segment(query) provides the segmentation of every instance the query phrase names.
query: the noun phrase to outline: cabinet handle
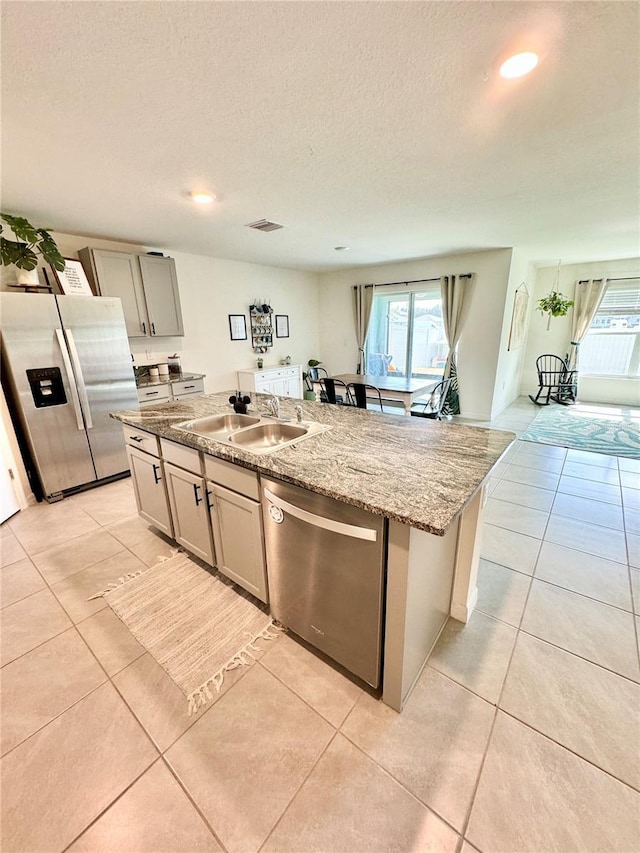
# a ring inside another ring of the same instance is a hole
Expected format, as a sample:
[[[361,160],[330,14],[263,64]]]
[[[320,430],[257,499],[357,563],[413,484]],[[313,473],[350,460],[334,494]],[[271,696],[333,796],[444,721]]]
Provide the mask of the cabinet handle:
[[[203,499],[198,495],[198,491],[201,487],[197,484],[193,484],[195,502],[196,506],[198,506],[200,502],[201,503]]]
[[[145,440],[143,437],[137,436],[130,436],[130,440],[139,443],[143,442]]]
[[[146,391],[145,396],[151,396],[158,395],[159,393],[159,391],[155,391],[151,392],[147,392]]]
[[[153,469],[154,479],[156,484],[160,483],[162,478],[158,476],[158,471],[160,470],[160,466],[155,464],[153,464]]]
[[[147,334],[146,330],[146,326],[145,322],[142,322],[141,325],[142,330],[145,335]]]
[[[183,387],[185,388],[183,389],[187,390],[195,388],[195,385],[187,385]]]
[[[155,325],[153,321],[151,324],[151,326],[152,334],[154,335],[156,334]]]
[[[205,495],[206,493],[207,503],[207,508],[210,510],[214,509],[213,508],[213,504],[210,500],[212,493],[210,490],[206,490]]]

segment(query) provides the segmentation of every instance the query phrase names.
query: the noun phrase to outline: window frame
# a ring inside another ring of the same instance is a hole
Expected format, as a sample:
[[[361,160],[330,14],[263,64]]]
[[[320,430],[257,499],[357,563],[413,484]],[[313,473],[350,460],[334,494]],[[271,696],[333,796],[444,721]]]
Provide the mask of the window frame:
[[[405,368],[404,377],[412,378],[413,368],[412,359],[414,339],[415,305],[418,298],[435,299],[439,300],[442,312],[442,290],[439,282],[425,282],[420,285],[385,287],[384,293],[381,286],[379,293],[374,289],[373,297],[372,314],[375,309],[375,300],[379,298],[408,297],[408,318],[405,351]],[[369,348],[369,335],[367,335],[364,348],[365,352],[365,370],[367,365],[370,353]],[[389,352],[390,346],[390,325],[387,318],[386,335],[386,351]]]
[[[608,285],[600,305],[594,315],[591,323],[581,345],[589,338],[604,337],[612,334],[603,327],[594,329],[594,324],[601,317],[619,316],[624,317],[634,314],[640,315],[640,309],[635,312],[631,306],[629,309],[612,307],[606,308],[606,298],[610,288],[621,291],[629,289],[636,292],[636,304],[640,306],[640,276],[627,276],[611,281]],[[640,380],[640,323],[630,332],[622,332],[618,334],[634,335],[634,341],[629,359],[626,373],[611,373],[587,371],[582,369],[579,364],[580,375],[585,378],[602,379],[629,380],[636,381]],[[625,283],[635,282],[632,288],[625,288]]]

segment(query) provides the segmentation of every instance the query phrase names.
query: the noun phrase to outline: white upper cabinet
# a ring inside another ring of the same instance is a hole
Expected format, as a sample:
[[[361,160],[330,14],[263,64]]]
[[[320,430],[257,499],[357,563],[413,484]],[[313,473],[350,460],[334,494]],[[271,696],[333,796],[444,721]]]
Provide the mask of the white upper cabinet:
[[[170,258],[142,255],[138,255],[151,333],[156,336],[171,336],[184,334],[183,325],[174,260]]]
[[[119,297],[122,302],[128,337],[182,336],[184,332],[174,259],[170,258],[87,248],[79,251],[79,257],[97,295]]]

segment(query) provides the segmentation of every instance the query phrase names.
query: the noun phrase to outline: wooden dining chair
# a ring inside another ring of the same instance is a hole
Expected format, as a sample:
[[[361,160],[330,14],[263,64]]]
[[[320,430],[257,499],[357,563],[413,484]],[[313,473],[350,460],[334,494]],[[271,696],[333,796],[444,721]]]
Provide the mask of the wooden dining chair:
[[[428,399],[423,401],[417,400],[411,410],[410,415],[414,416],[441,420],[443,410],[451,383],[451,379],[449,378],[438,383],[432,391]]]
[[[358,408],[364,409],[368,408],[368,402],[373,398],[373,402],[378,404],[382,413],[384,411],[380,392],[377,387],[367,384],[354,382],[348,384],[347,389],[348,393]]]

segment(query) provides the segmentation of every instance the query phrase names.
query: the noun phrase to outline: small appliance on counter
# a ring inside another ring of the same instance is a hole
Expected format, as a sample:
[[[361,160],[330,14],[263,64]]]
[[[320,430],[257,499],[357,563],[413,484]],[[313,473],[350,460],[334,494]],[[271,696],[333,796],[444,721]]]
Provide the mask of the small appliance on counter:
[[[180,355],[175,354],[171,356],[168,356],[167,361],[168,370],[171,375],[181,375],[182,372],[181,367]]]

